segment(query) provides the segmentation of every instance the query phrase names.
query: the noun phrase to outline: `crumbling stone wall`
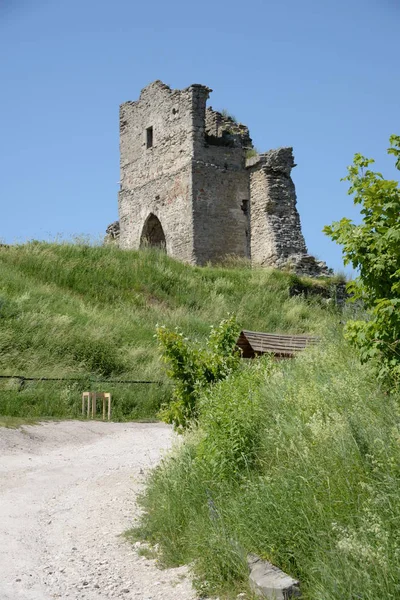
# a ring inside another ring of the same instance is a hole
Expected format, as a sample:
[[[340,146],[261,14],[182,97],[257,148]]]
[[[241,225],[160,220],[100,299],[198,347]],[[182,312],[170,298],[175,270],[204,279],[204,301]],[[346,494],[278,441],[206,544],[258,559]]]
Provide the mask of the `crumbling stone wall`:
[[[280,267],[286,263],[289,256],[296,254],[308,254],[301,228],[299,215],[296,206],[296,195],[291,173],[294,163],[292,148],[281,148],[277,150],[272,150],[259,156],[257,161],[249,161],[251,207],[251,255],[254,262],[261,265]]]
[[[327,273],[326,265],[308,255],[296,206],[296,194],[290,172],[294,165],[292,148],[272,150],[246,161],[248,150],[253,147],[248,128],[226,115],[205,106],[211,89],[196,83],[183,90],[173,90],[158,80],[143,89],[137,102],[127,102],[120,107],[120,151],[121,155],[119,205],[120,230],[119,245],[123,248],[139,248],[142,242],[158,244],[162,241],[168,254],[181,260],[195,264],[219,261],[228,254],[251,258],[254,264],[279,268],[290,267],[297,272],[317,275]],[[158,232],[152,240],[152,231]],[[155,227],[148,228],[150,221]]]
[[[329,270],[324,262],[316,260],[313,256],[309,255],[302,232],[299,214],[296,207],[297,202],[295,188],[291,175],[291,170],[295,166],[292,147],[285,147],[267,152],[247,161],[247,167],[250,175],[251,249],[251,257],[254,264],[279,268],[289,268],[300,274],[306,274],[314,276],[329,274]]]
[[[237,146],[247,149],[253,148],[253,146],[248,127],[238,122],[232,117],[224,115],[220,112],[213,110],[212,107],[207,107],[205,115],[205,129],[208,143],[225,143],[226,145]]]

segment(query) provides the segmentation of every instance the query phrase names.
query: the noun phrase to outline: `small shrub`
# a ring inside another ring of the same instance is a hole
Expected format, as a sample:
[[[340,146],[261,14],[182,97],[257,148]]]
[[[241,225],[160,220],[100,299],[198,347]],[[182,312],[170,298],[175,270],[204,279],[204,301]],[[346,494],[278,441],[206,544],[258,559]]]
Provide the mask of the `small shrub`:
[[[228,119],[235,123],[237,123],[238,122],[235,116],[229,112],[226,108],[223,108],[221,111],[221,115],[226,119]]]
[[[168,374],[173,381],[174,385],[173,397],[169,404],[164,407],[160,414],[165,421],[174,424],[176,428],[184,428],[197,418],[198,410],[198,398],[202,391],[216,382],[227,377],[231,373],[238,368],[240,359],[239,350],[234,348],[238,332],[236,318],[232,316],[227,319],[223,320],[217,328],[212,328],[205,348],[201,348],[190,342],[179,330],[171,331],[164,327],[158,327],[157,332],[157,337],[163,353],[163,359],[169,367]]]
[[[258,156],[259,154],[259,153],[255,147],[246,149],[245,155],[246,159],[252,158]]]

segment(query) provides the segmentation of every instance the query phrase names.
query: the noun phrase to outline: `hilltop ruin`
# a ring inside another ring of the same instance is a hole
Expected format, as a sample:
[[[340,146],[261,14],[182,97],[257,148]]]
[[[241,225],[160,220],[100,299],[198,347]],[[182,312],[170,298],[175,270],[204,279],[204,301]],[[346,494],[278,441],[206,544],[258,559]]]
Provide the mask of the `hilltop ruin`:
[[[259,154],[254,150],[248,128],[227,115],[206,106],[211,89],[203,85],[194,84],[183,90],[174,90],[158,80],[143,89],[138,100],[124,103],[120,108],[120,143],[119,244],[121,248],[138,248],[144,244],[163,246],[171,257],[193,264],[203,265],[209,262],[217,262],[230,255],[251,259],[254,265],[292,269],[298,273],[316,276],[330,273],[327,266],[308,254],[296,205],[296,194],[290,171],[295,167],[292,148],[286,147]],[[116,238],[114,226],[112,237]]]

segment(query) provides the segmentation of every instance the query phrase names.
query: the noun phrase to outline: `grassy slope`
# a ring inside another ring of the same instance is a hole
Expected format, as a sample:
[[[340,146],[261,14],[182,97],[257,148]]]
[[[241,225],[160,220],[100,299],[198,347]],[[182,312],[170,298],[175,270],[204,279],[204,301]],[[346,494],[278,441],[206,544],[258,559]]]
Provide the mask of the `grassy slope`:
[[[236,598],[238,592],[247,592],[246,554],[253,551],[301,580],[303,600],[397,600],[400,596],[400,425],[399,394],[387,395],[380,389],[370,365],[361,365],[353,349],[347,347],[339,332],[327,336],[323,344],[303,352],[296,360],[274,364],[264,360],[251,362],[241,371],[216,386],[201,401],[199,426],[152,475],[142,502],[145,513],[136,535],[160,544],[166,564],[192,563],[199,580],[201,590],[221,598]]]
[[[235,312],[242,327],[250,329],[285,332],[318,332],[332,319],[327,310],[316,302],[312,305],[299,298],[289,298],[290,275],[276,271],[252,270],[243,265],[235,268],[195,268],[173,261],[163,254],[149,250],[139,252],[123,251],[110,247],[40,243],[35,242],[24,245],[0,248],[0,374],[13,374],[44,377],[82,377],[82,382],[66,384],[56,383],[27,384],[23,391],[16,390],[18,382],[0,380],[0,414],[15,416],[75,416],[79,414],[79,397],[93,376],[127,379],[165,379],[154,338],[156,323],[182,327],[187,335],[201,339],[207,335],[210,325],[218,323],[229,312]],[[115,403],[114,418],[153,417],[160,402],[168,392],[168,386],[136,386],[97,384],[93,389],[112,391]]]

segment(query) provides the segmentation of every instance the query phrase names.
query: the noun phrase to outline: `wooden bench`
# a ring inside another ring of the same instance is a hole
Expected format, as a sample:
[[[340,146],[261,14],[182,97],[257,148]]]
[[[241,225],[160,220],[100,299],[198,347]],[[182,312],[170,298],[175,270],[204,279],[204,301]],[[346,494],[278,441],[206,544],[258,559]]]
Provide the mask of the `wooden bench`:
[[[246,330],[242,330],[235,345],[240,349],[243,358],[252,358],[266,353],[270,353],[277,359],[293,358],[300,352],[310,345],[316,344],[320,341],[318,337],[307,335],[298,335],[276,334],[261,332],[257,332]]]

